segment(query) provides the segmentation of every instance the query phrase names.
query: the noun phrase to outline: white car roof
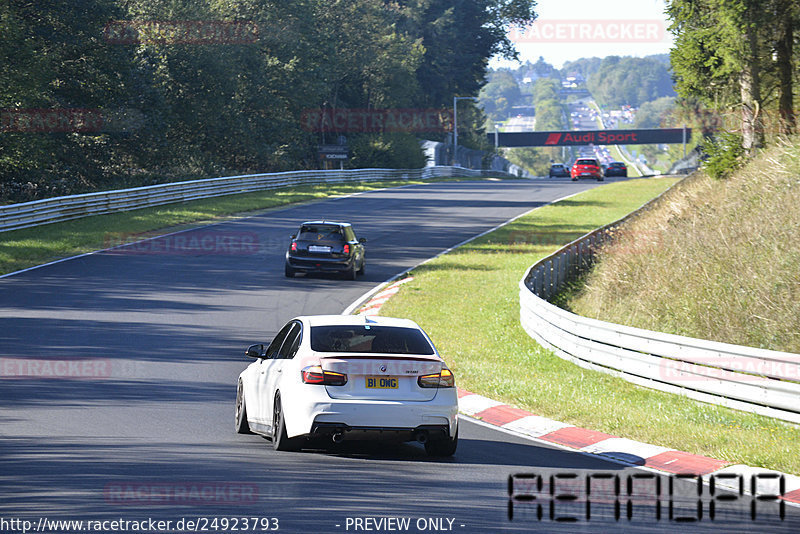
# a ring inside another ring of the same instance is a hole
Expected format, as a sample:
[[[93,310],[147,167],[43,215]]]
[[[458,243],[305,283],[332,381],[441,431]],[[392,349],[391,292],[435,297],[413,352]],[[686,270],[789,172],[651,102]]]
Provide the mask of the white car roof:
[[[353,226],[349,223],[345,222],[330,221],[322,220],[316,220],[314,221],[306,221],[300,224],[301,226],[306,225],[326,225],[346,227],[347,226]]]
[[[346,325],[361,326],[365,324],[369,324],[379,326],[391,326],[421,329],[414,321],[406,319],[375,316],[368,317],[364,315],[315,315],[313,316],[302,316],[295,318],[310,326],[341,325]]]

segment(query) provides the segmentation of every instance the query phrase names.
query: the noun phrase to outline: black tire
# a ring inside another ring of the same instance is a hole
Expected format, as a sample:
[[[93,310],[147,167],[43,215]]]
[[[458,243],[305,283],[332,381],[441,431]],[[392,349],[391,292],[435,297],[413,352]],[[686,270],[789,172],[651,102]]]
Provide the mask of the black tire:
[[[358,276],[358,269],[356,264],[354,260],[354,262],[352,266],[348,272],[347,270],[346,276],[348,279],[353,280],[357,280]]]
[[[573,178],[570,180],[574,181],[578,181],[578,178]]]
[[[237,393],[235,411],[235,429],[238,434],[250,434],[254,433],[250,429],[247,419],[246,406],[244,398],[243,387],[241,380],[239,380],[237,388]]]
[[[281,405],[280,393],[276,395],[274,406],[273,431],[272,442],[273,440],[273,448],[278,451],[293,451],[299,448],[297,438],[292,439],[288,437]]]
[[[287,264],[285,264],[285,276],[289,278],[293,278],[295,275],[295,270]]]
[[[598,180],[596,181],[600,182],[604,181],[604,178],[601,177],[596,179]]]
[[[456,451],[458,443],[458,428],[457,426],[455,434],[452,439],[448,438],[432,440],[427,441],[424,446],[428,456],[441,457],[446,457],[453,456]]]

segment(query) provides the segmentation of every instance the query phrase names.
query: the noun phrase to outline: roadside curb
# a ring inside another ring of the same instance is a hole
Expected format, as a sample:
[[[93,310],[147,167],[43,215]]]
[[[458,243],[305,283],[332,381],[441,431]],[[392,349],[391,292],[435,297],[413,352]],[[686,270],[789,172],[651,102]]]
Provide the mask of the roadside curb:
[[[791,503],[800,503],[800,477],[776,471],[735,464],[721,460],[637,441],[579,427],[536,415],[532,413],[459,388],[459,412],[489,424],[527,436],[531,438],[605,458],[612,461],[674,475],[695,475],[708,482],[710,475],[742,475],[745,481],[751,481],[754,474],[775,494],[782,491],[784,500]],[[734,483],[735,478],[715,479],[716,486],[735,491],[740,490],[738,481]],[[745,488],[746,492],[752,493],[752,488]]]
[[[800,504],[800,476],[738,464],[633,440],[579,427],[537,415],[522,409],[458,388],[459,413],[500,428],[520,434],[535,440],[603,458],[617,463],[672,475],[692,475],[708,483],[711,476],[715,476],[714,485],[732,491],[763,495],[768,492],[772,495],[782,494],[782,499],[789,503]],[[382,288],[355,312],[359,315],[378,316],[382,305],[399,291],[402,284],[411,281],[414,277],[407,277]],[[759,487],[755,487],[755,475],[758,475]]]
[[[360,308],[355,315],[377,316],[383,304],[399,291],[401,285],[414,279],[414,277],[406,277],[389,285],[375,294],[365,303]]]

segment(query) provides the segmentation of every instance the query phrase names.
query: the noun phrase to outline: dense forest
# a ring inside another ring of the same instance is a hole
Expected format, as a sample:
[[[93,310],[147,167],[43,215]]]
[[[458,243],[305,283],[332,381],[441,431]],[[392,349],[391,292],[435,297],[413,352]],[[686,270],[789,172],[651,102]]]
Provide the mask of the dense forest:
[[[21,201],[65,194],[219,175],[320,167],[316,146],[347,136],[351,167],[420,167],[424,163],[414,128],[354,127],[337,123],[316,129],[303,119],[344,110],[443,110],[442,128],[424,132],[424,138],[445,139],[447,114],[454,95],[476,95],[484,82],[488,60],[498,54],[512,59],[516,55],[505,31],[510,23],[525,24],[534,19],[533,0],[110,0],[71,2],[8,0],[0,8],[0,202]],[[468,134],[484,121],[473,108],[473,123],[460,116],[461,143],[480,142],[480,133]]]
[[[583,58],[565,63],[559,70],[540,57],[536,63],[528,62],[514,69],[505,68],[489,71],[487,81],[480,94],[482,108],[490,120],[501,121],[510,117],[514,106],[531,105],[537,98],[534,89],[538,80],[548,79],[556,82],[556,94],[561,82],[571,78],[577,78],[579,87],[588,89],[602,107],[617,108],[625,105],[637,107],[660,98],[675,96],[670,69],[670,58],[668,54],[657,54],[640,58],[615,56]],[[553,93],[553,98],[559,97]]]
[[[664,55],[658,55],[641,58],[610,56],[602,59],[598,66],[597,70],[591,71],[586,81],[587,87],[599,104],[606,107],[617,108],[626,105],[637,107],[661,97],[676,96],[669,70],[669,57]]]

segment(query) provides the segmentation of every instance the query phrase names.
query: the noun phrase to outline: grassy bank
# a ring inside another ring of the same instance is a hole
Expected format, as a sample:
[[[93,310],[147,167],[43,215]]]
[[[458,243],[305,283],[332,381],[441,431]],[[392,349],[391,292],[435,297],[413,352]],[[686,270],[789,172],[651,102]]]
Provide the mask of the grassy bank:
[[[770,419],[697,402],[678,396],[641,388],[605,374],[582,369],[539,347],[519,325],[518,283],[529,265],[580,235],[625,215],[675,182],[672,178],[636,180],[604,186],[537,210],[503,228],[414,270],[415,279],[407,284],[382,308],[381,315],[406,317],[416,320],[428,331],[455,372],[459,386],[554,419],[624,437],[750,465],[800,473],[800,460],[796,455],[800,442],[797,430]]]
[[[391,181],[312,185],[299,187],[292,187],[219,197],[97,216],[13,231],[0,233],[0,275],[59,259],[104,248],[110,243],[120,244],[120,236],[129,236],[165,229],[176,229],[250,211],[259,210],[382,188],[421,183],[421,181]],[[436,179],[432,181],[448,181],[448,179]]]
[[[727,180],[717,181],[704,177],[670,193],[669,200],[624,228],[616,243],[605,250],[596,269],[587,277],[585,287],[567,303],[578,314],[642,328],[742,345],[800,353],[800,182],[800,145],[799,141],[771,149]]]

